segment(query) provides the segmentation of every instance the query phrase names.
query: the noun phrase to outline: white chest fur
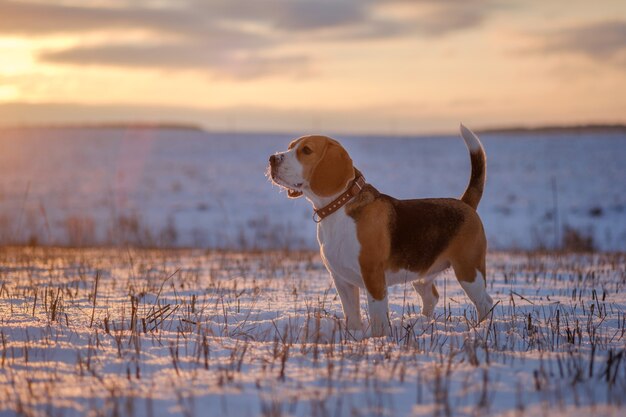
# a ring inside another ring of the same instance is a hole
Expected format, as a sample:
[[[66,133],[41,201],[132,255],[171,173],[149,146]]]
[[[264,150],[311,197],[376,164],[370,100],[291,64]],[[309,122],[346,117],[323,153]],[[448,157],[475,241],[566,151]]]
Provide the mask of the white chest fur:
[[[360,272],[360,266],[358,260],[360,249],[360,244],[357,238],[355,221],[345,213],[343,209],[342,209],[324,219],[317,227],[317,235],[323,261],[325,265],[335,280],[340,279],[347,281],[352,284],[360,287],[364,287]]]

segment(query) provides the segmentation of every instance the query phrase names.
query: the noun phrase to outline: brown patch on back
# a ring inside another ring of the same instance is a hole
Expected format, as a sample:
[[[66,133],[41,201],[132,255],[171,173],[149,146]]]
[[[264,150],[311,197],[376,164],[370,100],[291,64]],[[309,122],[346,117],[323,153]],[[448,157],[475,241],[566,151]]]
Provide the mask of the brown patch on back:
[[[448,246],[460,229],[466,217],[467,206],[458,200],[450,199],[395,200],[387,196],[382,196],[391,200],[395,211],[395,221],[392,228],[392,253],[389,266],[393,270],[404,269],[419,273],[426,273]]]
[[[450,264],[448,249],[460,233],[467,218],[478,216],[467,204],[455,199],[434,199],[398,200],[380,193],[370,185],[366,185],[363,190],[354,200],[346,206],[346,213],[356,220],[357,237],[361,245],[359,261],[365,286],[373,297],[384,297],[386,283],[384,277],[384,270],[396,271],[402,269],[426,275],[431,267]],[[433,294],[437,291],[433,286]]]
[[[388,202],[378,199],[360,208],[356,219],[357,233],[357,237],[361,245],[359,257],[359,263],[363,280],[366,288],[371,296],[377,300],[383,300],[387,292],[386,287],[385,272],[387,261],[391,252],[390,227],[392,211]]]
[[[365,286],[374,299],[381,300],[386,294],[385,270],[396,271],[402,269],[426,275],[452,265],[459,280],[473,283],[477,269],[486,278],[485,256],[486,252],[486,240],[482,224],[476,211],[461,200],[447,198],[439,199],[399,200],[380,193],[370,185],[366,185],[363,190],[353,201],[346,205],[345,212],[355,220],[357,231],[357,237],[361,246],[359,261]],[[434,296],[439,297],[434,284],[432,290]]]

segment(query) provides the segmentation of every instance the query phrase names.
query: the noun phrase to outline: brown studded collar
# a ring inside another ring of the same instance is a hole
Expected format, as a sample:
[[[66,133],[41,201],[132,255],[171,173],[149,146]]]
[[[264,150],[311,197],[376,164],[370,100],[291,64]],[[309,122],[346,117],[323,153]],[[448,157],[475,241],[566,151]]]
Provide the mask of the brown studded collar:
[[[314,211],[313,216],[313,220],[317,223],[321,222],[326,217],[340,209],[342,207],[354,197],[360,193],[365,184],[365,180],[362,175],[358,175],[347,190],[330,203],[323,207]]]

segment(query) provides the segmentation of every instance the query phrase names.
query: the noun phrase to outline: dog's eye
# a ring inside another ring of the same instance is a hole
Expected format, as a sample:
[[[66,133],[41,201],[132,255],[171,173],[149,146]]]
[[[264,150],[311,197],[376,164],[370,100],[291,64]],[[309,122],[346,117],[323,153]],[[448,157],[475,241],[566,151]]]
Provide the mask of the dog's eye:
[[[308,146],[304,146],[302,149],[302,152],[306,155],[308,155],[312,153],[313,151]]]

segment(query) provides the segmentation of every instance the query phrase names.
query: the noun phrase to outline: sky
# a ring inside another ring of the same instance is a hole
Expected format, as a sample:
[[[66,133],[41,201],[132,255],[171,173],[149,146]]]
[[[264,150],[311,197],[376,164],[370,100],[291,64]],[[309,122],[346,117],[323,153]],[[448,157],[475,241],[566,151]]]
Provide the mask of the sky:
[[[130,122],[192,123],[211,130],[318,133],[418,134],[455,131],[460,120],[475,128],[626,122],[626,2],[622,0],[549,0],[31,0],[0,0],[0,125]]]

